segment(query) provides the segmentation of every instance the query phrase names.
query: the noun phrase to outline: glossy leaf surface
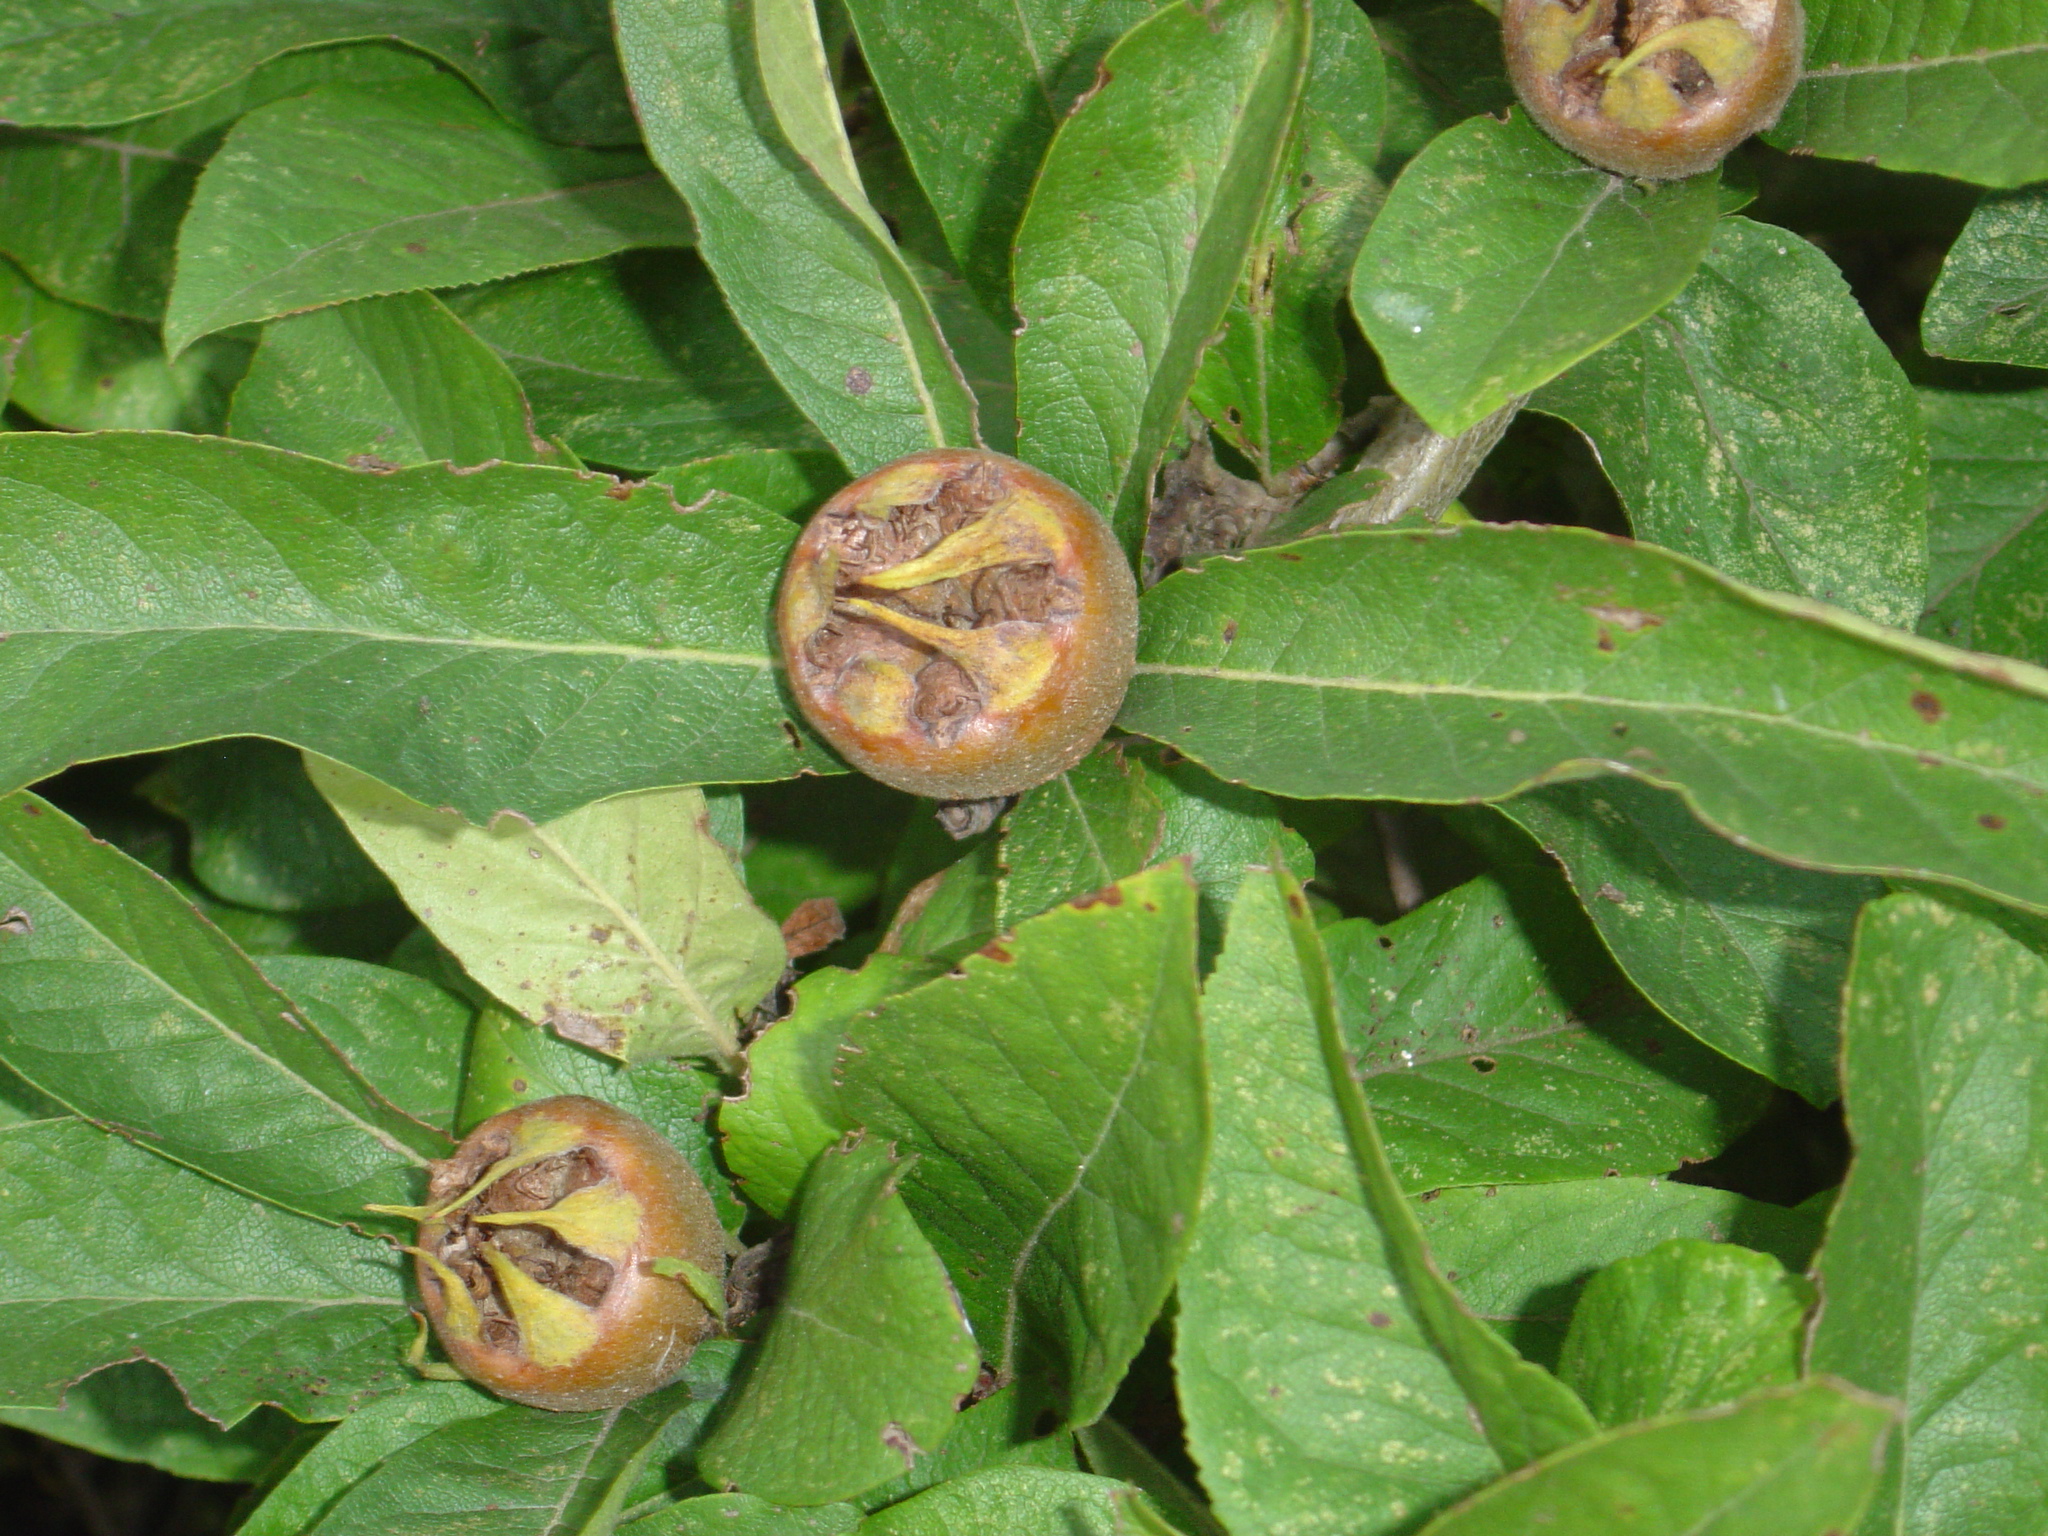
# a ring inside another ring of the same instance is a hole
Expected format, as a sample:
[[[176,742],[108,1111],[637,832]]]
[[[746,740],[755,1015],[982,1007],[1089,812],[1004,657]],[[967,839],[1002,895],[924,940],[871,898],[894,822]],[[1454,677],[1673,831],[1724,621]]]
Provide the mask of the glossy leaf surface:
[[[1922,334],[1929,351],[1952,358],[2038,367],[2048,366],[2048,193],[2038,187],[2005,196],[1992,196],[1979,205],[1945,258],[1942,271],[1922,317]]]
[[[1978,394],[1927,390],[1920,394],[1931,448],[1933,497],[1929,526],[1931,577],[1920,631],[1950,643],[2048,664],[2048,629],[2031,598],[2048,580],[2048,528],[2041,523],[2048,497],[2048,391],[2030,390]]]

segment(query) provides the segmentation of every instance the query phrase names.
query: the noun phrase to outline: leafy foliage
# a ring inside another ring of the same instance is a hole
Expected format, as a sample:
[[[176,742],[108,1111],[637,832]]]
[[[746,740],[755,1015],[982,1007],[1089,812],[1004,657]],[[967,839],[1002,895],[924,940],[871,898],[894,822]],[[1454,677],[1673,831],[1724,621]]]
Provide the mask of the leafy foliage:
[[[1809,0],[1805,72],[1779,124],[1706,175],[1638,184],[1583,164],[1532,126],[1507,85],[1493,0],[17,0],[0,24],[0,1359],[0,1434],[249,1487],[239,1536],[981,1536],[1500,1536],[1556,1526],[1597,1536],[2005,1536],[2039,1519],[2048,1408],[2039,1059],[2048,999],[2048,11],[2039,0]],[[789,696],[769,617],[797,526],[853,475],[930,446],[1011,450],[1100,509],[1146,588],[1119,725],[1069,769],[1007,801],[934,807],[844,771]],[[607,1411],[551,1414],[438,1377],[402,1254],[432,1164],[490,1115],[568,1093],[641,1117],[705,1182],[730,1252],[724,1326],[661,1391]]]

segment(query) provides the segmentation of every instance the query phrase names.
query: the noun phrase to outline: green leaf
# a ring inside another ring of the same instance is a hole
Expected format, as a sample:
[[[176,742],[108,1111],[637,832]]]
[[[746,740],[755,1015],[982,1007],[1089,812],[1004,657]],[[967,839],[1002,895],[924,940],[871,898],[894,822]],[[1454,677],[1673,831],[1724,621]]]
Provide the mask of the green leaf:
[[[1925,896],[1896,896],[1868,908],[1859,924],[1845,1012],[1846,1109],[1856,1154],[1815,1269],[1824,1299],[1812,1342],[1810,1365],[1904,1400],[1906,1431],[1890,1458],[1865,1534],[2021,1528],[2037,1517],[2048,1463],[2048,1402],[2040,1392],[2038,1358],[2048,1347],[2041,1297],[2048,1284],[2048,1230],[2038,1193],[2048,1164],[2048,1090],[2036,1071],[2038,1029],[2048,1010],[2048,961],[1985,921]]]
[[[1181,1272],[1174,1362],[1190,1447],[1217,1513],[1237,1536],[1394,1536],[1494,1476],[1499,1468],[1450,1374],[1404,1301],[1347,1153],[1276,881],[1256,873],[1239,890],[1220,962],[1203,995],[1203,1023],[1210,1062],[1215,1141],[1192,1246]]]
[[[730,6],[719,0],[616,0],[615,17],[620,49],[652,155],[695,212],[703,257],[717,277],[735,316],[791,397],[857,474],[919,448],[975,443],[974,404],[923,299],[864,197],[846,155],[813,27],[781,0]]]
[[[706,1479],[786,1504],[819,1505],[847,1499],[914,1468],[919,1458],[937,1450],[957,1420],[956,1405],[974,1385],[980,1359],[942,1265],[898,1196],[908,1167],[881,1143],[869,1140],[825,1152],[813,1164],[798,1199],[794,1242],[785,1283],[760,1350],[698,1458]]]
[[[1789,1267],[1803,1270],[1819,1240],[1826,1209],[1780,1207],[1721,1190],[1660,1179],[1599,1179],[1533,1185],[1448,1189],[1417,1206],[1417,1215],[1441,1265],[1475,1312],[1493,1322],[1525,1357],[1547,1364],[1557,1361],[1576,1302],[1594,1268],[1645,1254],[1660,1243],[1680,1238],[1739,1244],[1771,1253]]]
[[[780,932],[748,899],[728,853],[710,833],[703,791],[693,788],[653,790],[607,799],[538,825],[507,815],[480,829],[452,811],[436,811],[340,764],[313,756],[306,765],[311,779],[437,937],[500,1003],[570,1039],[630,1062],[697,1054],[730,1063],[738,1056],[738,1021],[772,989],[787,962]]]
[[[1440,134],[1481,113],[1498,115],[1515,103],[1515,95],[1506,75],[1498,23],[1467,0],[1440,0],[1436,3],[1406,4],[1373,17],[1373,26],[1383,55],[1387,86],[1387,105],[1378,170],[1381,179],[1391,181],[1403,166]]]
[[[161,320],[171,281],[176,234],[199,174],[233,121],[250,108],[337,78],[356,80],[404,79],[432,75],[436,65],[420,53],[396,46],[365,44],[284,56],[190,105],[109,131],[17,130],[0,132],[0,250],[24,268],[41,288],[61,299],[148,322]]]
[[[1856,911],[1884,890],[1875,879],[1822,874],[1773,862],[1707,830],[1674,797],[1625,778],[1610,777],[1584,784],[1558,784],[1520,796],[1500,808],[1562,864],[1577,896],[1630,980],[1660,1011],[1712,1048],[1822,1107],[1837,1099],[1838,1007]]]
[[[1787,1272],[1778,1259],[1728,1244],[1678,1239],[1600,1270],[1581,1294],[1564,1347],[1559,1374],[1579,1392],[1602,1425],[1616,1427],[1653,1417],[1730,1402],[1760,1388],[1788,1386],[1799,1377],[1805,1316],[1815,1297],[1812,1284]]]
[[[1171,1287],[1198,1191],[1207,1142],[1202,1049],[1195,1011],[1196,888],[1182,866],[1170,865],[1121,882],[1082,905],[1065,906],[1017,925],[1014,936],[965,959],[957,972],[867,1010],[848,1025],[837,1068],[840,1104],[849,1121],[923,1155],[904,1181],[906,1197],[959,1288],[983,1352],[1005,1378],[1045,1373],[1061,1423],[1090,1422],[1104,1410]]]
[[[1113,1536],[1120,1530],[1114,1499],[1127,1486],[1107,1478],[1042,1468],[996,1468],[955,1479],[866,1518],[858,1528],[859,1536],[984,1536],[999,1531],[1006,1536]]]
[[[358,300],[267,324],[248,373],[235,393],[229,434],[371,470],[440,460],[459,465],[560,461],[560,455],[535,440],[520,385],[502,360],[464,327],[432,293],[418,292]]]
[[[1286,795],[1443,801],[1503,798],[1546,778],[1616,771],[1681,791],[1697,816],[1764,853],[1814,867],[1920,876],[1965,886],[2033,910],[2048,910],[2048,675],[1897,634],[1804,600],[1743,589],[1679,556],[1579,529],[1468,525],[1451,531],[1347,533],[1176,573],[1145,595],[1138,669],[1119,724],[1170,743],[1223,776]]]
[[[698,1426],[724,1388],[730,1345],[701,1345],[682,1380],[646,1398],[603,1412],[555,1412],[502,1404],[493,1412],[453,1419],[392,1450],[303,1531],[303,1536],[446,1536],[466,1525],[502,1536],[550,1536],[612,1530],[630,1487],[654,1454],[671,1439],[672,1420]]]
[[[1337,319],[1356,254],[1386,189],[1374,172],[1387,87],[1374,27],[1352,0],[1313,0],[1314,33],[1307,82],[1264,217],[1227,315],[1226,332],[1205,354],[1190,397],[1198,409],[1245,454],[1269,485],[1322,447],[1340,423],[1345,360]]]
[[[302,1430],[278,1410],[264,1406],[228,1430],[193,1411],[171,1378],[151,1362],[138,1361],[105,1368],[68,1387],[63,1408],[0,1408],[0,1422],[119,1460],[144,1463],[181,1478],[223,1482],[253,1482]]]
[[[1768,141],[1783,150],[1871,162],[1895,170],[1927,172],[1997,186],[2011,186],[2048,176],[2048,13],[2034,0],[1992,5],[1955,4],[1953,0],[1888,0],[1880,7],[1863,0],[1806,0],[1805,75]]]
[[[1752,1397],[1740,1404],[1607,1432],[1495,1484],[1425,1528],[1421,1536],[1519,1536],[1554,1525],[1580,1536],[1833,1536],[1854,1526],[1875,1482],[1874,1462],[1894,1418],[1890,1405],[1825,1380]]]
[[[234,1423],[267,1401],[304,1420],[343,1417],[369,1399],[402,1387],[409,1378],[401,1358],[413,1331],[399,1268],[386,1246],[269,1207],[77,1120],[55,1120],[0,1126],[0,1311],[9,1345],[0,1355],[0,1402],[10,1407],[56,1407],[70,1382],[111,1362],[148,1357],[170,1371],[193,1407],[220,1423]]]
[[[724,1083],[719,1071],[704,1064],[672,1060],[643,1062],[629,1069],[615,1060],[569,1042],[493,1003],[479,1010],[467,1059],[457,1126],[464,1131],[506,1108],[564,1094],[578,1094],[609,1102],[655,1127],[681,1154],[707,1187],[723,1227],[736,1233],[746,1216],[713,1149],[714,1138],[708,1124]]]
[[[561,439],[587,460],[643,472],[684,459],[749,448],[813,449],[824,444],[772,377],[729,313],[708,270],[694,252],[650,251],[509,280],[452,296],[449,305],[471,330],[501,356],[523,386],[540,434]]]
[[[992,1467],[1040,1467],[1069,1472],[1080,1470],[1073,1433],[1061,1432],[1035,1438],[1025,1417],[1030,1407],[1023,1389],[1015,1384],[999,1389],[959,1412],[952,1428],[936,1452],[922,1458],[895,1479],[867,1490],[855,1501],[861,1509],[875,1512],[930,1487]]]
[[[1547,386],[1532,403],[1585,431],[1620,493],[1637,537],[1690,555],[1750,584],[1811,596],[1896,627],[1913,626],[1926,583],[1927,458],[1916,403],[1902,371],[1870,326],[1834,263],[1820,249],[1783,230],[1731,217],[1719,221],[1704,263],[1676,299],[1633,331]]]
[[[1945,357],[2048,368],[2048,189],[2034,188],[2014,194],[1990,197],[1978,205],[1947,255],[1921,318],[1921,332],[1929,351]]]
[[[222,426],[233,387],[248,363],[249,344],[237,339],[213,337],[171,362],[150,327],[55,299],[37,290],[8,263],[0,260],[0,337],[7,337],[7,364],[0,371],[15,404],[49,426],[78,431],[130,429],[212,432]]]
[[[1171,858],[1185,857],[1199,888],[1203,954],[1212,958],[1220,941],[1224,918],[1247,864],[1262,856],[1278,836],[1287,844],[1289,861],[1305,873],[1314,867],[1305,843],[1282,827],[1277,809],[1267,797],[1217,779],[1199,767],[1132,741],[1105,745],[1051,782],[1026,792],[1008,818],[1000,855],[1006,867],[997,922],[1002,928]]]
[[[1164,1530],[1187,1536],[1230,1536],[1200,1496],[1182,1482],[1139,1438],[1114,1419],[1105,1418],[1076,1432],[1075,1439],[1083,1447],[1091,1472],[1123,1481],[1142,1491],[1153,1507],[1167,1515]]]
[[[542,821],[595,799],[650,785],[773,778],[829,762],[797,735],[776,685],[763,617],[794,530],[787,521],[730,499],[678,518],[665,488],[632,489],[566,470],[506,465],[459,476],[431,465],[380,477],[244,444],[134,434],[75,437],[0,434],[0,666],[0,698],[13,722],[0,787],[21,785],[73,762],[231,734],[264,734],[338,758],[431,805],[452,805],[479,822],[508,807]]]
[[[750,1200],[774,1217],[785,1217],[806,1171],[818,1155],[853,1128],[838,1106],[832,1068],[844,1029],[854,1018],[894,995],[931,978],[933,966],[890,954],[877,954],[856,972],[826,966],[802,978],[793,989],[793,1009],[749,1046],[746,1094],[722,1103],[717,1120],[727,1162]]]
[[[828,453],[766,449],[736,451],[709,456],[655,471],[651,478],[668,485],[679,505],[689,505],[716,489],[800,521],[846,483],[847,475],[836,459]]]
[[[500,108],[545,133],[579,142],[627,143],[635,137],[631,115],[622,93],[602,8],[579,0],[539,7],[516,0],[131,0],[118,10],[76,6],[69,0],[20,0],[0,22],[0,119],[28,125],[65,126],[122,123],[197,100],[286,52],[359,39],[390,38],[427,53],[475,83]]]
[[[475,1011],[469,1003],[430,982],[386,967],[330,956],[273,955],[258,963],[265,978],[288,996],[329,1045],[389,1104],[422,1124],[448,1135],[454,1132],[464,1061]]]
[[[372,84],[337,83],[257,109],[240,120],[201,177],[179,236],[178,266],[164,323],[165,343],[175,354],[198,337],[238,324],[376,294],[477,282],[543,267],[590,260],[634,246],[688,244],[693,235],[687,215],[641,153],[560,148],[514,129],[457,79],[439,77]]]
[[[928,0],[850,0],[864,58],[889,107],[891,119],[963,275],[993,314],[1010,312],[1010,249],[1043,157],[1061,120],[1094,83],[1101,58],[1118,36],[1153,12],[1155,0],[1020,0],[1014,3],[943,4]]]
[[[323,1509],[398,1450],[448,1424],[502,1412],[504,1404],[466,1383],[416,1382],[410,1387],[367,1403],[331,1430],[286,1474],[238,1528],[235,1536],[299,1536],[313,1529]]]
[[[1351,302],[1395,389],[1438,432],[1454,437],[1655,314],[1684,287],[1705,254],[1719,209],[1716,175],[1651,186],[1593,169],[1549,140],[1518,109],[1506,122],[1479,116],[1439,136],[1403,170],[1364,241],[1352,279]]]
[[[1311,28],[1306,0],[1224,0],[1201,11],[1180,0],[1133,28],[1102,60],[1103,80],[1059,126],[1016,237],[1015,299],[1022,327],[1016,350],[1021,454],[1107,513],[1126,551],[1136,551],[1146,526],[1154,472],[1175,428],[1205,347],[1224,317],[1258,229],[1306,74]]]
[[[1333,1096],[1369,1212],[1384,1242],[1388,1265],[1423,1331],[1445,1361],[1493,1450],[1510,1471],[1593,1433],[1593,1420],[1573,1392],[1542,1368],[1520,1358],[1512,1347],[1474,1315],[1443,1275],[1406,1200],[1363,1091],[1336,1007],[1330,967],[1300,886],[1282,870],[1272,876],[1285,909],[1285,923],[1298,968],[1303,999],[1314,1022]]]
[[[1480,876],[1382,928],[1362,918],[1336,923],[1320,933],[1334,984],[1333,999],[1353,1068],[1367,1096],[1403,1188],[1419,1192],[1449,1184],[1495,1184],[1661,1172],[1713,1156],[1762,1109],[1766,1088],[1637,1005],[1601,1002],[1589,987],[1564,985],[1569,970],[1596,977],[1602,956],[1590,931],[1548,936],[1493,878]]]
[[[365,1204],[411,1202],[429,1156],[446,1154],[448,1140],[389,1108],[239,951],[162,880],[34,796],[19,793],[0,802],[0,972],[0,1059],[72,1109],[239,1190],[325,1222],[360,1223]]]
[[[138,789],[158,808],[184,821],[190,833],[192,874],[215,896],[238,905],[266,911],[290,912],[345,907],[393,897],[391,885],[365,856],[307,778],[298,753],[276,742],[246,738],[200,744],[175,751]]]
[[[2048,529],[2041,520],[2048,507],[2048,389],[1973,395],[1926,390],[1920,394],[1931,449],[1933,501],[1928,528],[1932,569],[1921,632],[1950,643],[2048,664],[2048,629],[2034,599],[2048,581]]]
[[[856,1505],[843,1504],[809,1508],[784,1508],[750,1494],[710,1494],[685,1500],[620,1527],[621,1536],[849,1536],[860,1524],[861,1512]]]

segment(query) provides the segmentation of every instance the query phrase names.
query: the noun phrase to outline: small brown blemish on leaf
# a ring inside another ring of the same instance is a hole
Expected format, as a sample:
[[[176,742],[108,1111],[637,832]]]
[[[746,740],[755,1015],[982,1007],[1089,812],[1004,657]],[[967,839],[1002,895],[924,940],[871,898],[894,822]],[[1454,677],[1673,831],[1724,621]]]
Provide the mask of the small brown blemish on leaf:
[[[427,254],[427,246],[423,243],[415,241],[405,243],[404,249],[408,254],[417,255]]]
[[[991,941],[976,952],[983,957],[998,963],[1012,963],[1014,959],[1013,953],[998,942]]]
[[[1909,701],[1910,706],[1922,719],[1931,724],[1939,722],[1945,716],[1946,710],[1936,695],[1924,690],[1914,692]]]
[[[40,807],[30,803],[24,803],[22,807],[24,814],[34,817],[38,817],[43,813]]]
[[[0,915],[0,933],[15,935],[27,935],[33,933],[34,927],[29,915],[20,907],[10,907],[4,915]]]
[[[1120,906],[1124,900],[1122,891],[1113,885],[1096,892],[1075,898],[1069,905],[1078,910],[1085,909],[1099,904],[1113,907]]]
[[[873,386],[873,378],[871,372],[864,367],[856,365],[849,368],[845,377],[844,386],[847,392],[857,397],[862,397],[869,393]]]
[[[836,899],[829,897],[813,897],[799,904],[781,924],[787,959],[794,960],[822,951],[845,936],[846,924]]]
[[[1295,553],[1284,551],[1279,551],[1274,554],[1276,559],[1293,563],[1301,563],[1303,557]]]
[[[2006,819],[1998,815],[1988,813],[1981,815],[1977,818],[1979,825],[1987,830],[1994,831],[2003,830],[2007,824]]]
[[[1586,609],[1589,614],[1604,623],[1614,625],[1626,632],[1632,634],[1648,628],[1661,626],[1664,622],[1660,616],[1636,608],[1600,605]]]
[[[603,494],[608,498],[621,501],[629,501],[636,487],[620,482],[615,481],[603,490]]]
[[[884,1426],[880,1437],[884,1444],[902,1456],[906,1471],[914,1468],[917,1457],[923,1453],[922,1449],[899,1423],[892,1421]]]
[[[1381,1311],[1372,1311],[1368,1317],[1368,1323],[1375,1328],[1385,1328],[1391,1326],[1392,1320],[1389,1314]]]
[[[780,722],[781,728],[793,750],[799,751],[803,750],[803,744],[800,736],[793,722],[785,719]]]
[[[1482,1075],[1489,1074],[1496,1070],[1498,1064],[1496,1060],[1490,1057],[1481,1055],[1470,1058],[1469,1063],[1474,1071]]]
[[[1599,630],[1596,641],[1596,647],[1603,652],[1614,652],[1617,648],[1611,632],[1603,625]]]
[[[514,1078],[510,1085],[513,1092],[523,1094],[528,1091],[528,1081],[523,1078]]]
[[[1222,636],[1225,644],[1233,643],[1238,633],[1238,623],[1234,620],[1227,621],[1223,629]]]
[[[607,943],[613,935],[613,929],[600,925],[592,925],[589,930],[589,936],[592,941],[601,945]]]
[[[1603,883],[1595,893],[1597,897],[1617,903],[1626,902],[1625,894],[1611,883]]]

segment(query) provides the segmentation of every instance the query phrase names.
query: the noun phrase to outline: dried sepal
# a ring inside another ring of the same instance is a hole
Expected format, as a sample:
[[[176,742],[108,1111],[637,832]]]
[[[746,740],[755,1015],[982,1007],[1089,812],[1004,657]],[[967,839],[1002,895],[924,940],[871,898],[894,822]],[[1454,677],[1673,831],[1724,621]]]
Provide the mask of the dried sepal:
[[[1119,706],[1135,660],[1136,590],[1129,567],[1100,516],[1065,487],[1014,459],[979,450],[933,450],[901,459],[847,486],[811,519],[790,558],[778,604],[778,632],[792,690],[809,723],[852,763],[885,783],[943,800],[978,800],[1017,793],[1070,767],[1100,738]]]
[[[1506,0],[1501,17],[1510,76],[1525,106],[1542,129],[1575,154],[1603,168],[1643,179],[1671,179],[1709,170],[1742,140],[1774,123],[1800,74],[1805,20],[1798,0]]]
[[[596,1409],[625,1403],[676,1379],[695,1346],[718,1322],[693,1291],[658,1272],[655,1261],[681,1255],[708,1276],[723,1274],[725,1239],[702,1183],[670,1144],[646,1124],[600,1101],[566,1095],[520,1106],[479,1124],[450,1158],[433,1166],[415,1254],[417,1280],[433,1329],[454,1366],[471,1381],[511,1400],[549,1409]]]

